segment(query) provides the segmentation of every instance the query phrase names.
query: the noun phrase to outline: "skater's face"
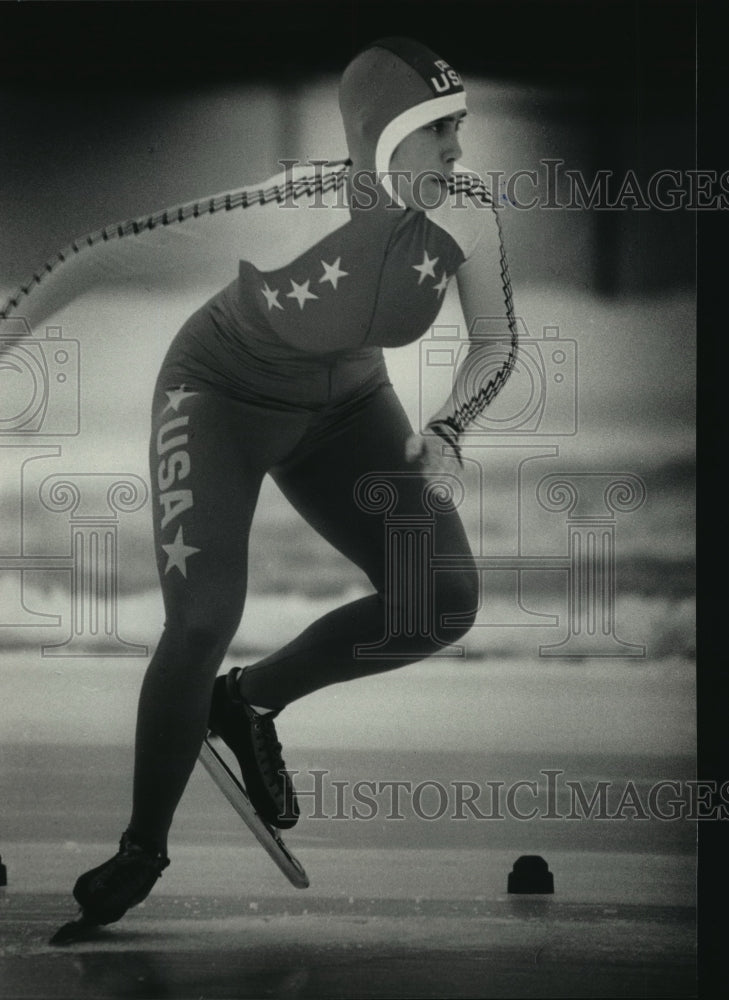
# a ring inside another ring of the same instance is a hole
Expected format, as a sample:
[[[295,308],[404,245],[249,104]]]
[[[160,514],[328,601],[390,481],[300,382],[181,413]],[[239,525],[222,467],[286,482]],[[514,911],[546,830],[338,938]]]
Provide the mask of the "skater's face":
[[[462,112],[432,121],[411,133],[397,146],[391,158],[390,169],[393,174],[392,183],[402,202],[409,208],[420,210],[437,206],[444,199],[447,181],[462,152],[458,135],[466,113]]]

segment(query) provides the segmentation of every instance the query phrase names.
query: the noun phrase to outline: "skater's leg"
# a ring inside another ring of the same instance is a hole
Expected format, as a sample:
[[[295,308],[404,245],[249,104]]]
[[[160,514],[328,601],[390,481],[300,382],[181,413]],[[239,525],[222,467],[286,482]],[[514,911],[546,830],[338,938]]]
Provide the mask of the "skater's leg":
[[[279,708],[323,686],[412,663],[458,639],[470,628],[478,603],[478,579],[459,514],[449,503],[433,505],[433,552],[460,558],[458,568],[406,581],[402,577],[407,567],[387,546],[383,516],[363,510],[354,497],[355,484],[364,474],[377,472],[397,490],[399,513],[416,517],[423,514],[423,492],[428,479],[404,459],[405,440],[412,430],[392,387],[384,386],[326,426],[314,427],[293,459],[271,473],[286,496],[317,531],[367,573],[377,593],[350,603],[324,616],[282,649],[246,668],[241,676],[240,690],[251,703]],[[430,635],[410,634],[406,628],[391,636],[382,655],[364,658],[355,654],[355,645],[375,645],[386,636],[387,623],[401,618],[409,609],[393,606],[402,600],[429,607]],[[448,627],[443,621],[456,614],[462,624]]]
[[[240,620],[246,592],[248,534],[266,464],[287,453],[303,432],[301,422],[288,414],[275,414],[202,390],[181,395],[159,390],[155,399],[150,455],[155,509],[155,543],[166,614],[165,629],[145,676],[140,695],[136,735],[133,810],[129,828],[136,837],[164,852],[171,819],[198,755],[205,732],[215,676]]]
[[[231,400],[201,387],[189,392],[162,380],[154,401],[151,456],[156,551],[166,613],[165,629],[145,676],[138,707],[132,817],[116,855],[79,878],[73,891],[86,919],[100,924],[115,921],[147,895],[168,863],[166,855],[167,834],[176,808],[196,760],[207,727],[215,675],[238,624],[245,599],[248,533],[264,470],[290,452],[304,432],[307,421],[300,413],[272,412],[253,404]]]

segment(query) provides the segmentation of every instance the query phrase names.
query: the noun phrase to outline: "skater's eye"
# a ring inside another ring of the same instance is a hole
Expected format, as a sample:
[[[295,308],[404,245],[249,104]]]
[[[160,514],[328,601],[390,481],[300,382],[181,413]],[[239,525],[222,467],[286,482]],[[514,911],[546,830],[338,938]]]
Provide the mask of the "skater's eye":
[[[460,130],[465,118],[465,114],[458,117],[445,117],[432,122],[425,126],[425,130],[435,133],[437,135],[441,135],[446,132],[448,126],[451,124],[456,132]]]

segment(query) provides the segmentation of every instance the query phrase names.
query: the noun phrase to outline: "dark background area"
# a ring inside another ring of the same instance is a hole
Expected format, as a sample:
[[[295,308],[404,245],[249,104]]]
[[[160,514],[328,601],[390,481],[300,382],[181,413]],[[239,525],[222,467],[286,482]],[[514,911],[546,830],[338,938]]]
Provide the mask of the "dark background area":
[[[213,122],[214,110],[239,88],[261,85],[277,96],[277,121],[257,124],[260,130],[295,136],[297,96],[318,79],[336,78],[361,46],[387,34],[404,34],[422,39],[470,79],[484,80],[508,95],[494,114],[514,118],[514,140],[496,163],[508,171],[539,168],[540,157],[562,157],[589,182],[599,170],[612,172],[614,196],[628,170],[643,184],[658,170],[686,171],[696,166],[695,68],[696,6],[686,2],[550,2],[546,0],[364,3],[360,2],[270,2],[204,3],[0,3],[0,32],[5,41],[0,67],[0,111],[7,142],[0,144],[0,285],[17,286],[69,240],[106,224],[258,180],[276,171],[273,163],[260,176],[240,178],[231,147],[231,115]],[[514,280],[576,285],[600,295],[660,293],[693,288],[696,213],[688,211],[629,211],[558,212],[510,212],[511,242],[525,253],[511,263]],[[192,117],[193,100],[197,109],[209,102],[211,134],[200,136],[189,123],[189,158],[175,151],[175,163],[168,163],[181,114]],[[339,147],[325,155],[345,155]],[[244,142],[238,159],[246,160]]]
[[[4,82],[48,87],[93,84],[126,90],[151,85],[186,86],[192,77],[197,83],[262,79],[277,82],[287,75],[294,78],[316,71],[338,73],[363,44],[388,34],[414,35],[439,50],[456,47],[462,71],[506,79],[547,83],[562,82],[666,100],[668,93],[691,106],[694,73],[696,5],[682,0],[652,0],[633,3],[535,0],[434,3],[423,0],[384,2],[287,2],[283,0],[244,2],[15,3],[1,5],[5,40],[0,76]]]

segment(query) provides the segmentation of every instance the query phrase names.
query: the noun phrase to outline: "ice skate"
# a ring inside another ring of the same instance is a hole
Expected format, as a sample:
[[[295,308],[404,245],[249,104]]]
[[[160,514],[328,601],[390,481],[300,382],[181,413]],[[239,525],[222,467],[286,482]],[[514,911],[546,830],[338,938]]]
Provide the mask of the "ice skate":
[[[66,924],[51,938],[51,943],[62,944],[86,936],[99,926],[116,922],[132,907],[137,905],[145,899],[164,870],[170,863],[168,858],[159,852],[155,852],[135,842],[127,831],[122,835],[118,853],[102,864],[81,875],[75,883],[73,894],[81,909],[80,917]]]
[[[209,722],[209,728],[212,734],[220,737],[235,755],[240,767],[244,786],[252,805],[266,823],[280,829],[291,829],[299,819],[299,810],[292,782],[286,771],[273,720],[277,712],[260,714],[241,696],[238,683],[242,668],[233,668],[227,675],[217,678],[214,687]]]

